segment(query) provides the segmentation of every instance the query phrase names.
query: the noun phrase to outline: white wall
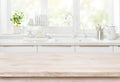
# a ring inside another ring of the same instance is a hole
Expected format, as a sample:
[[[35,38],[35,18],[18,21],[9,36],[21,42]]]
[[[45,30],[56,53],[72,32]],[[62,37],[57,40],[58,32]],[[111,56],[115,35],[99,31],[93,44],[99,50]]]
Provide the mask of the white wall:
[[[0,33],[4,34],[10,32],[11,31],[10,22],[10,0],[0,0]]]
[[[0,7],[0,28],[1,26],[1,5]],[[0,1],[0,6],[1,4],[1,0]]]
[[[114,21],[114,25],[119,28],[116,28],[116,30],[119,34],[120,32],[120,16],[119,18],[120,14],[120,7],[119,3],[120,5],[120,0],[114,0],[114,12],[113,10],[114,14],[114,19],[113,19]]]
[[[6,33],[7,31],[7,27],[6,29],[7,25],[7,12],[8,14],[7,9],[7,3],[6,5],[7,1],[8,0],[1,0],[0,7],[1,5],[1,25],[0,32],[2,33]]]

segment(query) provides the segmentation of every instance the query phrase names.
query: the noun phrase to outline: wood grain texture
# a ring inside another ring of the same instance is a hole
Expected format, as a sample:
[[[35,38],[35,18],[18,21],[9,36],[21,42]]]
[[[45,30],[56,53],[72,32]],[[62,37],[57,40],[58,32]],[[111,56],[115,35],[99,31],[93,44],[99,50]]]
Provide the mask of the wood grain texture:
[[[0,82],[120,82],[120,78],[0,78]]]
[[[0,77],[120,77],[120,53],[104,54],[89,54],[71,53],[41,53],[37,54],[33,53],[1,53],[0,56]]]

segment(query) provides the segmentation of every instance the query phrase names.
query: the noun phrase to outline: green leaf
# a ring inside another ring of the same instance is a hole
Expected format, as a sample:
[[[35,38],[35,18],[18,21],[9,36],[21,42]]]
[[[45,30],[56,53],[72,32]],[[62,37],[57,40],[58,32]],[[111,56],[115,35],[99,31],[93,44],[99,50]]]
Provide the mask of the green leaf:
[[[16,11],[12,16],[10,19],[10,21],[14,22],[12,23],[15,24],[21,24],[24,17],[24,14],[25,13]]]

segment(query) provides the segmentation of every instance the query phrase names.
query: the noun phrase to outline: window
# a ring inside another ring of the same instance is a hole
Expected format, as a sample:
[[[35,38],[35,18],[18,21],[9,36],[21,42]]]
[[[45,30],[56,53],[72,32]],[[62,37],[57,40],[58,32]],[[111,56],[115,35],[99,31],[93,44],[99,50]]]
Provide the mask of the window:
[[[28,22],[30,18],[34,18],[34,16],[41,13],[41,0],[11,0],[11,13],[13,14],[15,11],[19,11],[24,12],[25,16],[24,23],[25,25],[29,23]]]
[[[116,26],[116,29],[117,33],[120,33],[120,0],[114,0],[113,5],[113,10],[114,8],[113,13],[114,11],[113,16],[114,14],[113,18],[114,22],[113,20],[114,23],[114,26]]]
[[[105,25],[109,24],[110,18],[109,6],[108,8],[109,4],[108,4],[110,0],[80,0],[80,28],[90,29],[95,28],[96,25],[100,24],[101,25]]]
[[[48,18],[49,26],[56,27],[72,27],[73,21],[72,23],[73,19],[72,21],[73,9],[73,0],[68,0],[70,1],[66,0],[48,0]]]
[[[10,12],[12,14],[15,10],[22,11],[25,13],[25,18],[23,24],[23,25],[27,26],[31,18],[35,20],[35,16],[40,15],[41,15],[42,20],[39,21],[45,21],[46,23],[46,27],[48,27],[50,29],[49,27],[53,27],[60,28],[72,27],[73,28],[66,29],[64,30],[68,30],[73,29],[71,30],[75,32],[75,30],[79,31],[81,31],[77,29],[83,29],[88,30],[86,29],[91,29],[93,30],[97,24],[104,25],[112,25],[116,26],[117,33],[118,32],[120,32],[119,25],[120,27],[120,5],[119,7],[120,1],[118,0],[0,0],[1,4],[0,6],[1,10],[1,28],[7,30],[9,30],[5,27],[11,27],[11,26],[7,23],[11,21],[8,21],[10,16]],[[7,12],[8,12],[6,16],[6,14],[3,14]],[[5,2],[7,4],[5,5]],[[39,25],[42,26],[42,24]],[[45,22],[40,22],[43,23]],[[6,25],[8,24],[8,26]],[[58,31],[60,31],[59,29]],[[64,31],[63,29],[62,31]],[[7,9],[8,8],[10,9]],[[4,10],[5,9],[7,10]],[[5,17],[7,18],[4,18]],[[3,21],[5,22],[2,22]]]

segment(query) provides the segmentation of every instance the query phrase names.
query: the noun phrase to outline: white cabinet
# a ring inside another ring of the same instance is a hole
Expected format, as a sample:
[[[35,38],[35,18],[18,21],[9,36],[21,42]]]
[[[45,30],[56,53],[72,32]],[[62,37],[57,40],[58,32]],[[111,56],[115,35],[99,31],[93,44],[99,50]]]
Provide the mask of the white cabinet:
[[[84,46],[80,47],[79,45],[77,48],[76,46],[76,52],[85,53],[112,53],[113,52],[113,48],[111,47],[105,47],[97,46],[98,47],[94,46],[96,47],[92,46],[94,47],[89,46],[91,47]]]
[[[68,46],[39,46],[38,48],[38,52],[74,52],[74,47]]]
[[[114,52],[116,53],[120,53],[120,46],[114,46]]]
[[[0,52],[29,52],[27,53],[31,52],[35,53],[39,52],[37,53],[46,52],[57,52],[55,53],[60,52],[60,53],[64,52],[73,53],[71,52],[85,53],[112,53],[114,49],[114,52],[120,52],[120,47],[113,47],[105,46],[107,47],[103,46],[104,47],[98,46],[88,46],[90,47],[84,46],[37,46],[39,47],[35,46],[10,46],[8,47],[0,47]]]
[[[28,46],[29,47],[21,46],[17,47],[19,46],[10,46],[8,47],[0,47],[0,52],[9,52],[7,53],[12,52],[10,53],[14,52],[12,53],[17,52],[36,52],[36,47]]]

